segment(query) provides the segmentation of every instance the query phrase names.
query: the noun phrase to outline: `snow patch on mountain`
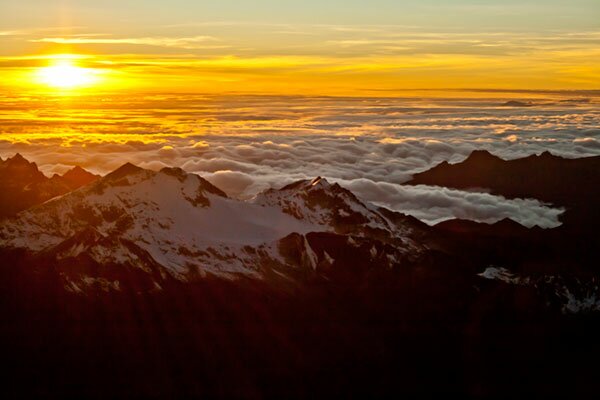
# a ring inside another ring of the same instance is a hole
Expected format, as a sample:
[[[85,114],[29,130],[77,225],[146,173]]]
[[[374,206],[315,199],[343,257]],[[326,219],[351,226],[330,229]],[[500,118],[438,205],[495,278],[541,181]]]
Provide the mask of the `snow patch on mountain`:
[[[600,288],[594,277],[588,281],[573,277],[566,277],[559,275],[523,276],[510,272],[508,269],[499,267],[489,267],[477,276],[487,279],[500,281],[512,285],[526,286],[535,288],[541,294],[547,297],[550,303],[557,303],[563,314],[570,314],[586,312],[600,311]]]
[[[393,235],[397,234],[396,227],[388,220],[378,212],[375,206],[365,204],[353,194],[336,183],[331,183],[320,176],[312,180],[302,180],[288,185],[280,189],[270,189],[255,196],[251,203],[264,207],[276,207],[297,219],[320,225],[331,226],[336,232],[346,233],[350,227],[355,228],[360,226],[363,230],[355,233],[365,235],[375,230]]]
[[[275,206],[260,205],[227,198],[224,193],[199,176],[176,169],[165,169],[159,172],[148,171],[130,165],[126,165],[93,184],[23,212],[17,218],[0,225],[0,246],[27,249],[37,252],[51,249],[89,229],[95,232],[83,242],[57,252],[57,258],[74,257],[85,251],[99,262],[136,262],[130,251],[117,243],[109,247],[95,242],[102,238],[118,238],[134,243],[149,253],[156,262],[166,267],[176,275],[188,273],[192,269],[215,272],[234,273],[251,273],[255,268],[249,268],[243,256],[243,246],[257,246],[275,241],[292,232],[303,233],[326,230],[326,226],[296,219]]]
[[[526,285],[530,283],[529,278],[523,278],[512,273],[508,269],[500,267],[488,267],[481,273],[477,275],[486,279],[494,280],[498,280],[507,283],[519,285]]]

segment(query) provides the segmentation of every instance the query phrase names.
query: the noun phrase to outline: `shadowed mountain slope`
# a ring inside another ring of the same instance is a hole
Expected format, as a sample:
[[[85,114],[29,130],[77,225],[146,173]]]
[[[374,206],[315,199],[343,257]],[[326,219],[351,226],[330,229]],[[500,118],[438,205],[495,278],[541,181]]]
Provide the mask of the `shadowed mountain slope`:
[[[0,162],[0,203],[0,218],[14,215],[19,212],[35,205],[40,204],[52,198],[66,193],[95,181],[99,177],[79,167],[75,167],[61,176],[55,175],[49,178],[40,172],[36,164],[27,160],[20,153],[12,157]]]

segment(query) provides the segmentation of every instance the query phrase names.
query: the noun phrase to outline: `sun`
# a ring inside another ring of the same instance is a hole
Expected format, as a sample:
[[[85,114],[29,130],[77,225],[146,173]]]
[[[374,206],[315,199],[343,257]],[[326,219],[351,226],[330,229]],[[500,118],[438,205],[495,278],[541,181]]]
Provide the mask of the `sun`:
[[[71,60],[67,59],[57,60],[50,66],[40,68],[38,71],[38,81],[45,85],[61,89],[73,89],[91,85],[97,82],[98,78],[97,73],[95,70],[78,66]]]

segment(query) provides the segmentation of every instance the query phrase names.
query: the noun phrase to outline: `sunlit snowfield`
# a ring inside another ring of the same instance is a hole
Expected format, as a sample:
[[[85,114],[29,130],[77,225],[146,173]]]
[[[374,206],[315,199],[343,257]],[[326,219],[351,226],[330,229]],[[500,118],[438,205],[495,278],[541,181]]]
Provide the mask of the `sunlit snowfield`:
[[[424,170],[444,160],[459,162],[474,149],[486,149],[504,158],[516,158],[547,150],[566,157],[579,157],[600,154],[600,98],[575,94],[511,97],[464,99],[411,97],[368,98],[257,96],[162,95],[48,96],[3,96],[0,101],[0,156],[4,158],[18,152],[37,163],[45,173],[63,172],[75,163],[96,172],[106,173],[129,161],[146,168],[159,169],[165,166],[178,166],[206,177],[231,195],[246,198],[269,187],[282,185],[296,179],[321,175],[341,183],[363,198],[416,216],[431,224],[453,216],[491,222],[508,216],[528,225],[557,226],[559,210],[546,207],[534,200],[508,200],[486,194],[462,192],[438,188],[401,186],[413,173]],[[521,106],[508,107],[503,104],[510,100],[522,102]]]

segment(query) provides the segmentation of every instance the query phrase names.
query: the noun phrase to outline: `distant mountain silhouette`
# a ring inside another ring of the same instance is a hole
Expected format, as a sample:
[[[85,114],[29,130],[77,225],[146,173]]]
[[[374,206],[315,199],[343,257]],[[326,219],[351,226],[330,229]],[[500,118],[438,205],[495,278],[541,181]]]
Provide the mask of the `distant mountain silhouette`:
[[[61,176],[55,175],[52,177],[58,177],[65,183],[73,190],[86,185],[93,182],[99,178],[99,176],[91,173],[82,168],[77,165],[70,170],[65,173]]]
[[[509,107],[530,107],[534,106],[534,104],[530,102],[525,102],[513,100],[509,101],[508,101],[502,104],[502,106]]]
[[[69,192],[96,180],[98,176],[90,173],[79,167],[75,167],[61,176],[56,174],[51,178],[46,177],[38,168],[36,164],[25,159],[22,155],[18,153],[12,157],[0,162],[0,203],[0,218],[10,216],[35,205],[40,204],[52,198]]]
[[[459,189],[489,189],[491,193],[511,198],[533,198],[568,208],[561,220],[571,229],[580,230],[600,221],[600,216],[597,205],[600,201],[600,156],[572,159],[556,156],[547,151],[540,154],[513,160],[504,160],[485,150],[475,150],[464,161],[452,165],[445,161],[427,171],[415,175],[407,184],[414,185],[420,184],[441,186]]]
[[[435,228],[447,232],[466,234],[474,234],[488,236],[521,236],[528,235],[533,232],[541,231],[543,229],[536,226],[532,228],[528,228],[509,218],[505,218],[493,224],[481,223],[475,221],[460,219],[452,219],[441,222],[435,225]]]

